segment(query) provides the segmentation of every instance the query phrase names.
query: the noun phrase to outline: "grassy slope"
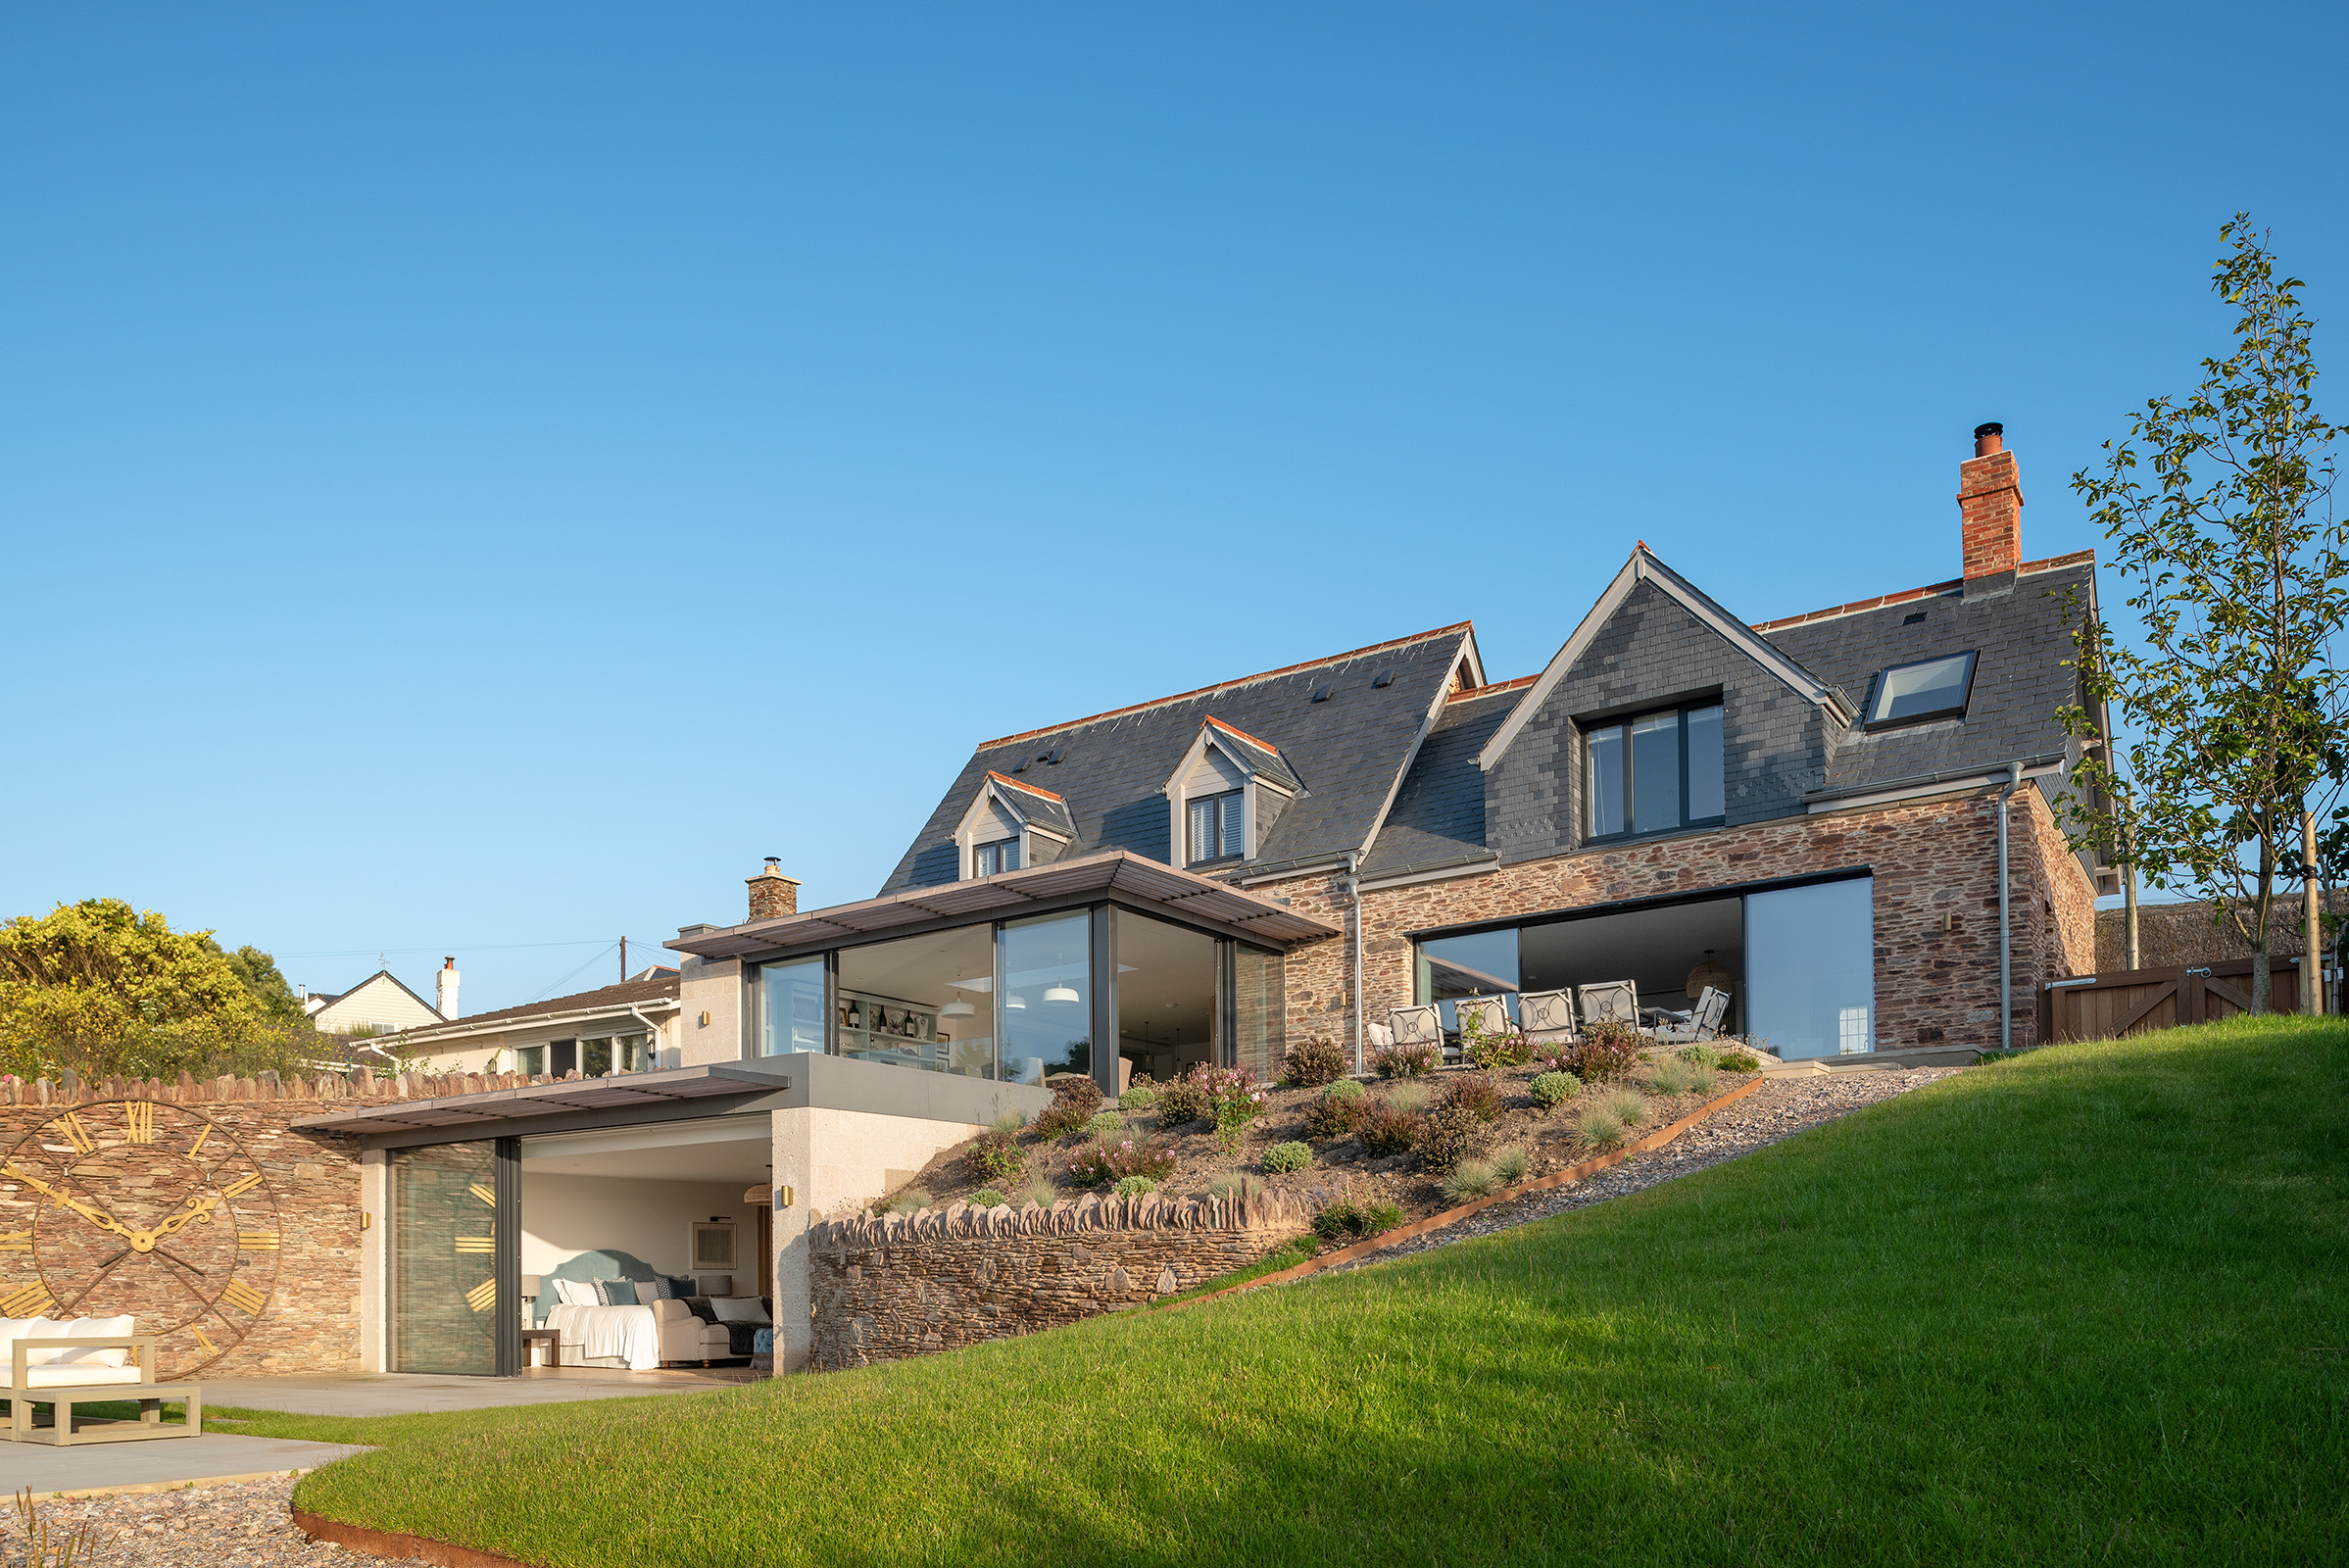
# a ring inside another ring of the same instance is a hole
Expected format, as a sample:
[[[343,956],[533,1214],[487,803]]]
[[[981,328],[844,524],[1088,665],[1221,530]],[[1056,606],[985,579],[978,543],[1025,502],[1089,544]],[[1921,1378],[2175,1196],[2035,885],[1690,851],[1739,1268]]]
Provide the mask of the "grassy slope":
[[[1730,1165],[1539,1226],[1389,1265],[1173,1312],[1129,1314],[951,1355],[710,1395],[373,1422],[266,1421],[261,1429],[392,1445],[302,1482],[303,1507],[559,1564],[1432,1562],[2127,1560],[2206,1563],[2349,1556],[2341,1476],[2349,1471],[2349,1332],[2340,1296],[2349,1228],[2348,1027],[2271,1019],[2049,1052],[1942,1082]]]

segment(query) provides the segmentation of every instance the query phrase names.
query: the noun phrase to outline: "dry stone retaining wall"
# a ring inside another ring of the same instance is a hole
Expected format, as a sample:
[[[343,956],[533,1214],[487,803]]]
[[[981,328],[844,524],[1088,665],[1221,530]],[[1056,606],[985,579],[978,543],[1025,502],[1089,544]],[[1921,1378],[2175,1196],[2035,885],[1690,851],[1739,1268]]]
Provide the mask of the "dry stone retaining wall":
[[[1269,1193],[1244,1199],[1089,1198],[1043,1208],[946,1209],[820,1221],[807,1234],[814,1315],[809,1366],[826,1371],[936,1351],[1048,1329],[1185,1290],[1257,1260],[1305,1229],[1310,1218],[1296,1199]]]

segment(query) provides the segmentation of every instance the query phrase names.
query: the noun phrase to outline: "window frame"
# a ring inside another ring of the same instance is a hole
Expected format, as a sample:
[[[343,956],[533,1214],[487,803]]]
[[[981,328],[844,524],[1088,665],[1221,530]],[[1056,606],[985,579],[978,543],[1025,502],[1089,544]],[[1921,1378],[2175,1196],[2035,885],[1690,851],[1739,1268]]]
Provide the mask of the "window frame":
[[[1587,721],[1578,726],[1582,750],[1578,774],[1583,798],[1579,814],[1583,845],[1609,845],[1685,831],[1726,826],[1727,790],[1725,778],[1723,813],[1703,818],[1690,818],[1689,714],[1712,708],[1722,710],[1724,767],[1727,760],[1726,704],[1722,695],[1713,696],[1624,713],[1598,721]],[[1638,723],[1669,713],[1677,720],[1679,818],[1671,826],[1642,829],[1637,826],[1633,730]],[[1590,737],[1607,729],[1620,732],[1621,796],[1627,828],[1604,834],[1590,832]]]
[[[1862,730],[1874,733],[1953,717],[1963,718],[1970,702],[1971,687],[1979,665],[1979,649],[1968,649],[1961,652],[1906,661],[1881,668],[1872,679],[1862,716]],[[1883,701],[1888,678],[1898,672],[1920,666],[1940,663],[1961,658],[1965,661],[1965,670],[1957,686],[1955,705],[1892,718],[1878,719],[1871,716]]]
[[[1025,849],[1025,831],[1007,837],[971,843],[968,850],[968,867],[970,879],[1025,868],[1027,863]],[[980,870],[980,860],[983,853],[992,850],[997,852],[998,864],[992,870]],[[1002,864],[1002,851],[1008,845],[1018,863],[1007,866]]]
[[[1183,825],[1186,867],[1241,862],[1248,858],[1248,784],[1234,788],[1187,796],[1183,803]],[[1191,855],[1193,813],[1202,807],[1211,807],[1214,812],[1212,839],[1217,853],[1202,858]],[[1228,827],[1236,820],[1241,847],[1237,852],[1223,852]]]

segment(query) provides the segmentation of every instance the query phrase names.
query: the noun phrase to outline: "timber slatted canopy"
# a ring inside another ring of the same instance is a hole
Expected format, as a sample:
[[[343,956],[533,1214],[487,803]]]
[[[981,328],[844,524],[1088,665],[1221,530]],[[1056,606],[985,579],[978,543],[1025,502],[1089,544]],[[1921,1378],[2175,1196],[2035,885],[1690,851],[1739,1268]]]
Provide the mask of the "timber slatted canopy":
[[[791,1080],[772,1068],[751,1063],[725,1063],[594,1078],[570,1079],[463,1095],[382,1102],[295,1121],[294,1129],[363,1134],[514,1121],[583,1110],[609,1110],[788,1089]]]
[[[1115,896],[1232,928],[1275,946],[1338,935],[1340,929],[1290,907],[1122,850],[732,927],[692,929],[663,946],[710,959],[827,948],[905,927],[956,920],[1013,917],[1027,907],[1068,904],[1096,896]]]

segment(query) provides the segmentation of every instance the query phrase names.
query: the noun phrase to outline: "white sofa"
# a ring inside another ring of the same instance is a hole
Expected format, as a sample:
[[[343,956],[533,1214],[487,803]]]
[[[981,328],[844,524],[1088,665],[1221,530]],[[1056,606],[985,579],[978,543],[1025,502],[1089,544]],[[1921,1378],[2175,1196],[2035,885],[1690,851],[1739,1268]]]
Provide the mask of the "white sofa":
[[[695,1315],[684,1300],[669,1298],[651,1302],[660,1339],[660,1355],[663,1363],[690,1361],[703,1362],[729,1357],[730,1337],[725,1325],[707,1322]]]
[[[133,1363],[131,1348],[122,1343],[135,1335],[135,1319],[130,1316],[104,1318],[48,1319],[0,1319],[0,1355],[6,1358],[5,1368],[0,1370],[0,1397],[18,1389],[71,1388],[136,1384],[151,1380],[149,1369]],[[16,1341],[101,1340],[111,1343],[87,1348],[20,1348]],[[21,1384],[17,1363],[24,1362]]]
[[[108,1318],[0,1319],[0,1397],[9,1404],[9,1418],[0,1436],[11,1442],[40,1442],[54,1445],[201,1435],[201,1387],[193,1383],[159,1383],[154,1378],[155,1337],[136,1334],[133,1316]],[[135,1420],[98,1419],[92,1428],[75,1418],[76,1403],[115,1403],[126,1397],[141,1407]],[[167,1396],[183,1401],[183,1419],[173,1426],[162,1422],[162,1407]],[[36,1428],[33,1417],[36,1405],[50,1405],[52,1418],[47,1428]]]

